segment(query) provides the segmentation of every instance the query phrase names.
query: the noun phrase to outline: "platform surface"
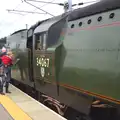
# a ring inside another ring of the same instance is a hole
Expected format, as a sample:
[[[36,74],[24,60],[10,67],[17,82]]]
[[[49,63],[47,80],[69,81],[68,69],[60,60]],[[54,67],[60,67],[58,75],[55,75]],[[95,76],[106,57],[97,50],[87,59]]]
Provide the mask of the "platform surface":
[[[0,117],[4,120],[14,120],[12,117],[4,107],[1,103],[0,106]]]
[[[10,91],[12,92],[11,94],[1,95],[0,96],[0,116],[4,116],[1,118],[5,118],[1,120],[66,120],[66,119],[56,113],[42,104],[37,101],[26,94],[17,88],[12,85],[10,85]]]

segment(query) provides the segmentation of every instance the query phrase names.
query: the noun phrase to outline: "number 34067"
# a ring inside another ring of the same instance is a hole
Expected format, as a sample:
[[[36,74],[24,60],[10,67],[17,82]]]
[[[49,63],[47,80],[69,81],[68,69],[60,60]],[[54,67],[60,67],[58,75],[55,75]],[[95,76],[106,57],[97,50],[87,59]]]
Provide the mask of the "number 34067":
[[[49,67],[50,61],[50,59],[48,58],[36,58],[37,62],[37,66],[45,67]]]

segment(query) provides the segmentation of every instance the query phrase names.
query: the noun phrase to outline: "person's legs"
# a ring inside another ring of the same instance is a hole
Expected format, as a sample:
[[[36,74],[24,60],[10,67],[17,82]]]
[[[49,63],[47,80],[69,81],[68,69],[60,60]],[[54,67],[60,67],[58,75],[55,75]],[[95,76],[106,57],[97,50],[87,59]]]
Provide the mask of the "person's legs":
[[[9,82],[6,82],[6,93],[12,93],[8,90],[9,88]]]
[[[11,71],[8,71],[6,74],[6,86],[5,84],[6,89],[6,93],[11,93],[9,90],[9,85],[11,77]]]
[[[2,76],[0,76],[0,94],[4,95],[6,93],[3,92],[4,82],[4,77]]]

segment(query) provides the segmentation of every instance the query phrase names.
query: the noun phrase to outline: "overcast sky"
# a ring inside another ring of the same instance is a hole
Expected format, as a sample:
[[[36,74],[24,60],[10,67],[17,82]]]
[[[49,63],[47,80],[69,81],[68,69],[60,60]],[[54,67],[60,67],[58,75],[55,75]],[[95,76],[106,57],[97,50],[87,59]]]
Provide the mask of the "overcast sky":
[[[52,17],[51,15],[47,14],[32,14],[24,13],[16,14],[10,13],[5,9],[10,9],[14,10],[13,9],[17,10],[32,11],[41,13],[45,13],[43,11],[39,10],[34,7],[29,5],[24,2],[21,2],[24,0],[1,0],[0,5],[0,38],[8,35],[12,33],[17,30],[26,28],[26,24],[28,24],[28,28],[32,25],[36,23],[38,21]],[[63,7],[56,5],[43,3],[29,2],[33,4],[34,4],[34,5],[39,7],[44,6],[40,9],[42,9],[54,15],[55,16],[60,14],[64,12],[63,9]],[[51,2],[52,1],[56,3],[63,3],[67,0],[38,0],[40,1],[44,1],[49,2],[47,1]],[[92,1],[99,1],[97,0],[72,0],[73,5],[75,3],[76,3]],[[86,4],[80,7],[84,7],[91,4]],[[76,8],[75,6],[74,8]]]

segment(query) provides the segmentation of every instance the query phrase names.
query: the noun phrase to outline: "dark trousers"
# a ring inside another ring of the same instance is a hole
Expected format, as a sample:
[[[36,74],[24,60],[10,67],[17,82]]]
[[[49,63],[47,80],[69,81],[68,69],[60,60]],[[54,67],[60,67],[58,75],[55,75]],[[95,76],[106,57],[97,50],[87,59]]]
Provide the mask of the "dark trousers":
[[[11,78],[11,67],[5,67],[5,71],[6,75],[5,79],[6,85],[5,84],[6,89],[6,93],[8,91],[9,85]]]
[[[3,89],[5,81],[5,76],[0,76],[0,93],[4,92],[3,91]]]

